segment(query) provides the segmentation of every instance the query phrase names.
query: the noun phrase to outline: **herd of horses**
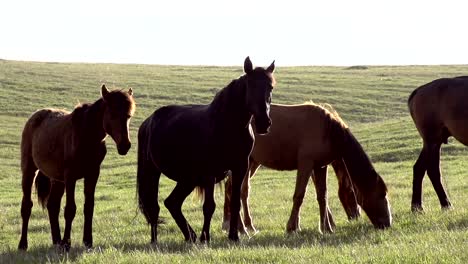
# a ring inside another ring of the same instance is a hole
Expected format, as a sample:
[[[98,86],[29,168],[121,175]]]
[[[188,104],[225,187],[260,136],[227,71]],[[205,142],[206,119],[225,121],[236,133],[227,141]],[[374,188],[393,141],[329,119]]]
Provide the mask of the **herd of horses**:
[[[216,94],[212,102],[206,105],[172,105],[159,108],[142,123],[138,131],[137,192],[138,205],[151,228],[151,242],[156,243],[160,223],[158,198],[160,173],[177,182],[176,186],[164,203],[188,242],[196,242],[197,236],[181,211],[183,202],[194,189],[198,189],[204,196],[203,207],[204,223],[199,239],[203,242],[210,242],[210,224],[215,208],[214,185],[226,178],[223,229],[227,230],[229,239],[235,241],[239,240],[239,233],[256,232],[249,209],[250,179],[261,165],[276,170],[298,170],[291,214],[287,224],[287,233],[300,230],[300,210],[309,180],[313,180],[320,212],[320,232],[334,232],[335,224],[327,199],[327,165],[333,166],[339,184],[338,195],[349,219],[359,218],[362,208],[375,228],[384,229],[392,225],[392,216],[385,182],[374,168],[369,158],[346,124],[330,106],[310,103],[295,105],[271,104],[271,95],[276,82],[273,74],[275,69],[274,61],[268,68],[254,67],[248,56],[244,62],[244,75],[232,81]],[[21,206],[22,227],[19,250],[28,249],[27,233],[32,206],[32,188],[35,183],[39,203],[48,211],[53,244],[66,251],[70,249],[72,223],[76,213],[74,193],[77,180],[84,179],[84,214],[83,245],[88,248],[93,246],[92,227],[95,188],[100,172],[100,166],[106,154],[105,138],[110,134],[120,155],[126,155],[130,148],[129,125],[136,108],[132,89],[109,91],[103,84],[100,97],[95,103],[78,105],[72,112],[54,109],[37,110],[27,121],[22,134],[21,147],[22,190],[23,194]],[[413,211],[422,211],[422,182],[426,170],[443,208],[450,208],[451,204],[441,182],[440,166],[440,147],[451,136],[468,146],[468,77],[438,79],[415,89],[408,99],[409,109],[417,129],[423,140],[423,149],[414,166],[413,191],[411,206]],[[60,203],[65,192],[66,198],[64,213],[65,229],[62,238],[59,223]],[[244,220],[239,215],[242,204]]]

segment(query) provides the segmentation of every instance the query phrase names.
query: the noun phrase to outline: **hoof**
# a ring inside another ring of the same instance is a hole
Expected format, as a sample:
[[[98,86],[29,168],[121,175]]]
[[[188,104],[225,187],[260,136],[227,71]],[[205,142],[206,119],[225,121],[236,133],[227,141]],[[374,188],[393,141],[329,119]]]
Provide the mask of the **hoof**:
[[[258,231],[255,227],[251,226],[248,226],[250,227],[247,227],[247,231],[249,232],[250,236],[253,236],[259,233],[259,229]]]
[[[93,243],[91,242],[87,242],[83,241],[83,243],[86,249],[91,249],[93,247]]]
[[[210,234],[205,232],[202,232],[201,236],[200,234],[200,242],[203,243],[208,244],[210,241]]]
[[[20,241],[19,245],[18,246],[18,250],[25,251],[27,250],[28,246],[27,242]]]
[[[414,213],[424,213],[424,209],[421,204],[412,204],[411,207],[411,211]]]
[[[195,243],[197,241],[197,237],[195,233],[191,233],[190,236],[185,238],[185,241],[189,243]]]
[[[441,207],[442,210],[447,211],[454,209],[453,208],[451,204],[446,205]]]
[[[330,234],[334,233],[334,228],[330,226],[323,226],[319,229],[320,233],[325,234]]]
[[[230,225],[230,221],[228,220],[224,221],[223,220],[222,226],[222,230],[227,232],[228,230],[229,232]]]
[[[71,247],[71,243],[70,240],[66,241],[62,240],[62,242],[60,244],[60,249],[64,252],[69,252]]]
[[[231,232],[228,237],[229,239],[230,240],[236,242],[240,241],[239,240],[239,234],[238,236],[237,231],[235,234],[231,234]]]
[[[302,230],[301,229],[298,225],[288,225],[286,231],[289,234],[296,233]]]

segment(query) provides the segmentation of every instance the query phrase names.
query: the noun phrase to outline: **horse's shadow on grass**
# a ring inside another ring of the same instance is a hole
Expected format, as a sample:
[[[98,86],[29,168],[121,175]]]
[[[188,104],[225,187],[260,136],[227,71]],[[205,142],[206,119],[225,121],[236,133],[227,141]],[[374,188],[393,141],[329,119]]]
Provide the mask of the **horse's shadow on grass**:
[[[69,253],[64,253],[54,246],[50,245],[43,245],[30,248],[27,252],[17,251],[16,248],[5,251],[0,254],[0,263],[39,263],[62,262],[68,261],[73,262],[78,260],[87,254],[96,254],[116,250],[122,253],[133,253],[138,252],[152,254],[188,254],[194,250],[206,248],[213,249],[226,249],[230,250],[243,249],[252,249],[268,247],[279,247],[292,249],[305,247],[326,246],[336,246],[353,243],[368,236],[370,237],[372,232],[378,232],[371,226],[366,223],[358,223],[351,226],[339,228],[336,233],[323,235],[314,229],[308,229],[292,234],[262,232],[250,238],[241,235],[240,242],[232,242],[227,239],[227,234],[223,233],[217,233],[213,238],[210,244],[203,244],[199,242],[193,243],[186,243],[181,235],[178,239],[167,241],[162,235],[159,244],[151,244],[147,242],[125,242],[102,246],[98,245],[92,249],[88,250],[81,245],[73,245]]]
[[[320,246],[340,246],[344,244],[350,244],[355,242],[372,236],[372,232],[384,232],[386,231],[377,230],[367,223],[357,223],[351,226],[339,228],[336,233],[323,235],[314,229],[306,229],[302,231],[290,234],[282,233],[274,233],[262,232],[250,238],[244,235],[240,237],[240,242],[235,242],[229,241],[226,234],[219,235],[219,233],[213,237],[209,244],[204,244],[199,242],[193,243],[184,242],[181,234],[180,240],[175,240],[165,241],[162,235],[158,244],[140,243],[127,243],[115,244],[111,246],[122,252],[133,252],[137,251],[144,252],[152,252],[164,254],[183,254],[191,252],[195,249],[199,248],[222,249],[252,249],[270,247],[278,247],[294,249],[298,248]]]
[[[239,243],[228,241],[226,233],[214,232],[211,243],[207,245],[199,242],[195,243],[184,242],[181,234],[174,239],[166,240],[163,229],[170,233],[179,231],[176,228],[172,229],[167,226],[162,228],[158,244],[151,244],[147,241],[138,240],[127,242],[112,243],[105,245],[97,245],[93,249],[89,250],[78,244],[73,245],[69,253],[65,254],[51,245],[44,245],[32,247],[26,252],[20,252],[13,248],[3,251],[0,255],[0,263],[43,263],[72,261],[77,261],[87,254],[97,254],[115,251],[123,253],[170,254],[192,254],[194,250],[205,249],[238,250],[264,248],[273,248],[277,247],[293,249],[311,247],[339,247],[365,241],[372,241],[372,243],[379,243],[384,239],[401,233],[401,228],[405,229],[405,225],[413,225],[417,219],[423,217],[409,212],[396,216],[407,220],[401,221],[399,225],[387,230],[378,230],[366,221],[360,221],[337,227],[334,234],[320,234],[316,228],[309,228],[289,235],[283,232],[274,232],[262,231],[249,239],[246,235],[241,236]],[[465,230],[468,226],[468,219],[455,219],[446,226],[450,230]],[[432,224],[421,225],[418,231],[431,230]]]
[[[74,248],[72,247],[68,253],[64,253],[58,248],[54,246],[50,245],[42,245],[40,246],[34,247],[25,251],[20,251],[16,249],[10,249],[1,253],[0,256],[0,263],[53,263],[74,262],[88,251],[83,247]]]

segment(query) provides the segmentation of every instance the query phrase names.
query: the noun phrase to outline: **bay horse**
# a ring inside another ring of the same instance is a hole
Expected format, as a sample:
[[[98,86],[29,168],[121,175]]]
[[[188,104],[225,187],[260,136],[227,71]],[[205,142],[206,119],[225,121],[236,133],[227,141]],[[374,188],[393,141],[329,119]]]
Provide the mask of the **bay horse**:
[[[115,141],[119,155],[126,155],[131,146],[129,135],[129,127],[130,119],[136,110],[131,87],[127,92],[119,90],[110,91],[102,84],[101,91],[102,97],[92,104],[84,104],[77,106],[70,114],[68,111],[48,108],[36,111],[27,121],[22,134],[21,150],[22,187],[23,195],[21,207],[22,225],[22,231],[18,249],[25,251],[28,247],[27,235],[29,221],[33,204],[31,197],[32,186],[35,181],[39,204],[47,208],[49,217],[53,245],[59,245],[64,251],[69,251],[71,244],[71,227],[76,212],[75,195],[76,180],[84,179],[84,218],[83,241],[85,247],[89,248],[93,245],[92,230],[92,222],[94,207],[94,196],[96,184],[100,173],[100,165],[106,154],[105,140],[108,134]],[[59,223],[60,202],[65,191],[66,201],[64,216],[65,220],[65,230],[62,240]]]
[[[211,103],[207,105],[172,105],[159,108],[143,122],[138,131],[138,151],[137,192],[139,207],[151,228],[151,243],[157,243],[157,227],[160,208],[158,202],[159,177],[162,173],[178,183],[164,203],[188,242],[196,242],[197,236],[181,211],[182,204],[188,195],[197,187],[204,192],[203,214],[204,222],[200,238],[201,242],[210,242],[210,222],[215,209],[214,192],[214,185],[225,178],[228,171],[232,172],[233,183],[231,204],[232,218],[228,238],[235,241],[239,240],[237,224],[240,207],[240,191],[242,182],[249,165],[248,160],[254,141],[252,128],[250,124],[251,118],[255,116],[256,131],[259,135],[267,133],[271,124],[269,113],[272,91],[275,81],[273,74],[275,67],[274,62],[266,69],[258,67],[254,69],[248,56],[244,62],[244,75],[235,80],[218,92]]]
[[[417,129],[423,141],[423,147],[417,160],[413,167],[413,189],[411,207],[412,211],[423,211],[422,200],[422,182],[426,171],[430,179],[443,209],[451,208],[451,203],[442,184],[440,165],[441,145],[448,142],[448,138],[452,136],[467,147],[468,145],[468,76],[461,76],[461,77],[437,79],[419,87],[413,91],[409,97],[408,102],[409,111]]]
[[[385,228],[390,226],[392,222],[390,207],[387,197],[387,189],[383,180],[375,170],[371,162],[361,146],[348,127],[334,110],[330,111],[323,107],[312,103],[296,105],[286,105],[272,104],[270,113],[272,121],[272,125],[268,134],[264,135],[256,135],[254,148],[250,157],[250,174],[245,177],[242,187],[242,198],[245,222],[250,231],[256,232],[250,216],[248,200],[251,179],[260,165],[277,170],[297,170],[297,175],[292,210],[286,229],[288,233],[300,230],[300,209],[305,195],[308,182],[311,176],[315,186],[320,213],[320,223],[319,227],[321,232],[333,232],[335,225],[327,200],[327,166],[332,164],[339,181],[339,197],[350,220],[360,215],[359,204],[376,228]],[[225,189],[225,200],[229,202],[230,196],[229,179]],[[225,207],[225,214],[223,226],[228,225],[229,208]]]

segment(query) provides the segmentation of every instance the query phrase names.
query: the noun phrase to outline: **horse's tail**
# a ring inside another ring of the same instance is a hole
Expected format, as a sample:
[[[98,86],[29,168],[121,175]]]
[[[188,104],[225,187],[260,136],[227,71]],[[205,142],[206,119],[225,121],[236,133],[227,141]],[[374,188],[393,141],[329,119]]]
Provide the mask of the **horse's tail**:
[[[199,200],[203,202],[205,197],[204,198],[205,194],[205,189],[203,187],[197,186],[195,189],[196,196],[197,196]]]
[[[420,87],[419,87],[414,90],[413,91],[408,98],[407,105],[408,103],[408,107],[410,107],[412,99],[413,99]]]
[[[39,204],[44,208],[46,208],[47,203],[49,196],[51,188],[51,184],[50,179],[46,176],[39,172],[36,177],[35,180],[35,185]]]
[[[407,101],[408,109],[412,118],[414,118],[413,115],[413,109],[412,102],[415,96],[422,86],[421,86],[417,88],[410,94],[410,96],[408,98],[408,103]]]
[[[198,185],[195,189],[195,193],[197,198],[201,201],[204,202],[205,198],[205,190],[203,187],[199,186]],[[226,174],[227,176],[222,180],[215,184],[219,189],[222,194],[223,191],[223,185],[224,187],[227,181],[229,176],[227,172]]]
[[[160,173],[153,163],[150,156],[148,148],[149,138],[150,134],[148,132],[151,121],[151,119],[148,119],[143,122],[138,131],[138,142],[137,161],[138,159],[137,168],[137,198],[140,210],[143,214],[150,225],[158,224],[159,207],[158,204],[158,189],[159,175]]]

